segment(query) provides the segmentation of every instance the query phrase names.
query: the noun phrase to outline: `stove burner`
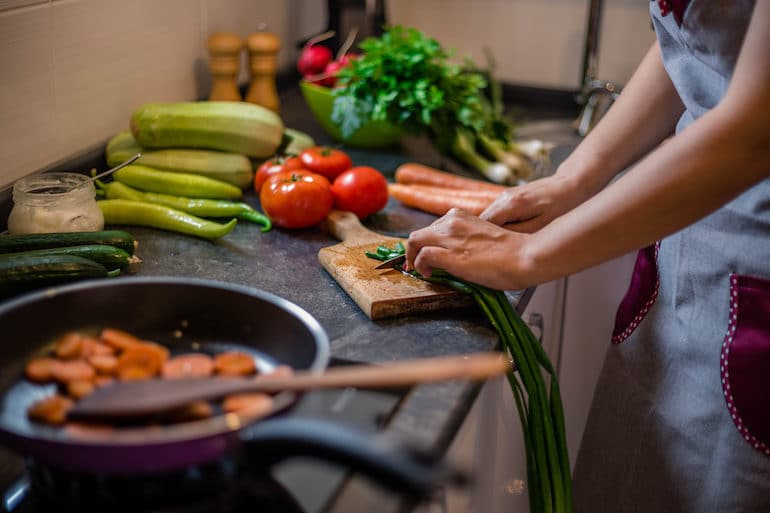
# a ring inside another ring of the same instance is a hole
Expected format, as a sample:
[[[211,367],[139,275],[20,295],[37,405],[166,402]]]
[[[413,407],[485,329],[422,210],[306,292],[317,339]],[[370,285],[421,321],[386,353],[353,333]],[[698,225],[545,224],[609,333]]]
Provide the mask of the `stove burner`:
[[[271,512],[302,513],[302,509],[289,492],[268,474],[244,470],[245,467],[230,459],[224,459],[215,463],[188,468],[183,471],[166,474],[140,477],[106,476],[73,473],[38,464],[31,464],[28,471],[29,484],[24,497],[20,497],[12,504],[5,504],[10,513],[33,513],[53,511],[68,513],[221,513]]]

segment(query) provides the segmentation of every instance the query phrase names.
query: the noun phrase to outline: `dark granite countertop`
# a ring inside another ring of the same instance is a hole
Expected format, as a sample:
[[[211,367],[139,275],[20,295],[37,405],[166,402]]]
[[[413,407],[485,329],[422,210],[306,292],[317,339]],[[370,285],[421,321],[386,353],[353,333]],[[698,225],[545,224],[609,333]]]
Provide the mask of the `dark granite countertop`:
[[[292,231],[276,229],[262,234],[256,225],[240,223],[235,230],[219,241],[212,242],[157,230],[131,227],[131,232],[139,242],[138,255],[143,261],[133,267],[132,273],[144,276],[174,275],[219,280],[258,288],[283,297],[305,309],[319,321],[329,336],[333,358],[359,362],[383,362],[392,360],[490,350],[498,346],[497,337],[480,312],[474,309],[426,314],[372,322],[317,262],[318,249],[338,242],[332,236],[319,229]],[[450,382],[413,388],[405,397],[386,429],[386,435],[439,454],[446,450],[476,397],[480,385],[462,382]],[[440,155],[425,141],[407,138],[401,146],[379,150],[362,150],[346,148],[356,165],[369,165],[381,170],[390,180],[399,164],[413,160],[473,176]],[[395,500],[362,480],[353,479],[337,498],[333,511],[395,511]],[[367,221],[368,227],[386,234],[405,236],[412,230],[429,224],[435,217],[406,208],[391,200],[385,210]],[[287,88],[281,95],[281,114],[286,126],[307,132],[319,143],[332,143],[313,118],[297,88]],[[557,163],[570,151],[571,145],[559,145],[552,156]],[[100,148],[93,148],[89,155],[81,156],[82,163],[101,158]],[[258,207],[257,197],[250,190],[243,200]],[[515,304],[525,294],[511,293],[510,297]]]

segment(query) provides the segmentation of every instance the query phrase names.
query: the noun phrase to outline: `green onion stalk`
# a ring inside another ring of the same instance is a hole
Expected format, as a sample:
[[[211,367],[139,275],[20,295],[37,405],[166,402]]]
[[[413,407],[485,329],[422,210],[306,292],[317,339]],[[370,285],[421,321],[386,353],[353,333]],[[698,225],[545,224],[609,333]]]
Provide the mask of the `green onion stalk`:
[[[444,285],[471,296],[489,320],[499,337],[503,347],[514,360],[514,368],[506,375],[511,388],[524,437],[530,509],[530,513],[572,513],[572,486],[562,402],[556,372],[541,344],[513,308],[503,292],[461,280],[437,268],[429,279],[414,271],[408,274],[427,281]],[[381,245],[373,252],[366,252],[366,256],[379,260],[386,260],[405,253],[404,244],[397,243],[393,249]]]

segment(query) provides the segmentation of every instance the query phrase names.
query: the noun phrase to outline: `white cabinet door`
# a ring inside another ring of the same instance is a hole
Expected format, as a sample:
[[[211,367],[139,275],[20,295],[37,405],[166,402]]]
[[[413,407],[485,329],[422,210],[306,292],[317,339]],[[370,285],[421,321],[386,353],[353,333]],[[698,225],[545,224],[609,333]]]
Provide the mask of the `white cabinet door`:
[[[573,469],[597,380],[610,344],[617,306],[627,290],[636,256],[635,252],[571,276],[567,279],[560,356],[558,361],[559,371],[559,380],[565,412],[565,424],[571,465]]]

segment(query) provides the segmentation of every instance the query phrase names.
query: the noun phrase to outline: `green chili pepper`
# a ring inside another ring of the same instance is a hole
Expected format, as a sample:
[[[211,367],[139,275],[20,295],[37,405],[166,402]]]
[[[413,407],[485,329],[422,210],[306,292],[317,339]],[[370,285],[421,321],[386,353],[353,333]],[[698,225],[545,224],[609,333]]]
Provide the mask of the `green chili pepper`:
[[[132,164],[117,171],[113,174],[114,179],[144,192],[151,192],[184,196],[195,198],[218,199],[240,199],[243,191],[238,187],[229,183],[196,174],[166,171],[158,170],[147,166]]]
[[[217,218],[228,217],[236,217],[253,223],[262,225],[261,231],[265,232],[271,229],[272,223],[268,217],[257,211],[246,203],[212,199],[193,198],[150,192],[144,192],[133,188],[121,182],[117,181],[106,183],[96,180],[99,190],[103,191],[106,199],[122,199],[147,202],[162,205],[204,218],[213,217]]]
[[[109,199],[96,202],[103,212],[105,223],[115,225],[135,225],[162,229],[208,239],[215,239],[223,236],[231,232],[237,223],[237,219],[233,219],[225,224],[215,223],[169,207],[145,202],[122,199]]]

